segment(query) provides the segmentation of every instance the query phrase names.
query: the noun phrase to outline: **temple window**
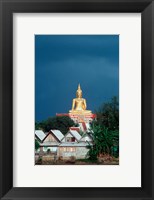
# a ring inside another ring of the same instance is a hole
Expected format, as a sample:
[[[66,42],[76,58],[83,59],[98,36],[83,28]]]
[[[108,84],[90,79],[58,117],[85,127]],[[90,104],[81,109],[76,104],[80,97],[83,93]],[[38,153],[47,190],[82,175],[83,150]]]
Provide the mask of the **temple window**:
[[[66,140],[66,142],[71,142],[72,138],[71,137],[67,137]]]
[[[65,151],[67,150],[66,147],[63,147],[62,150]]]
[[[75,147],[67,147],[67,152],[75,152]]]

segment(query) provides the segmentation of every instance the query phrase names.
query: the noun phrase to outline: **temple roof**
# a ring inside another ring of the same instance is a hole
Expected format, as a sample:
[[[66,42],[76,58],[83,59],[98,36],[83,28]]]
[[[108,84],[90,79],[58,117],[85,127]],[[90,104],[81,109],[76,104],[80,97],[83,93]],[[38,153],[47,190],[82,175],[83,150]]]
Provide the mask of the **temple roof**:
[[[79,131],[73,130],[69,130],[68,134],[69,133],[70,133],[79,141],[81,139],[81,135],[77,132]]]
[[[46,136],[44,132],[41,130],[35,130],[35,134],[40,141],[42,141],[45,137]]]
[[[61,141],[64,137],[64,135],[60,132],[62,131],[56,130],[50,130],[57,138],[57,139]]]

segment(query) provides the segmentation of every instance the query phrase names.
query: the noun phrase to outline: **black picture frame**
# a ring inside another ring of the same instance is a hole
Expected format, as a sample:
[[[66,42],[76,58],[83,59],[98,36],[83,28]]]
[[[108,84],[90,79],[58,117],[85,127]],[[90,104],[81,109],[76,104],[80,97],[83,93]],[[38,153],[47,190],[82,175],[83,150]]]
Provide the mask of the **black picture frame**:
[[[56,200],[65,199],[104,199],[139,199],[146,199],[150,200],[154,199],[154,123],[152,123],[154,120],[154,2],[150,0],[81,0],[27,0],[0,0],[0,160],[0,195],[1,199],[58,199]],[[136,188],[89,188],[19,188],[13,187],[13,13],[46,13],[51,12],[57,13],[62,12],[90,12],[94,13],[99,12],[110,13],[114,12],[115,13],[141,13],[142,33],[142,37],[141,41],[142,45],[142,73],[141,77],[142,81],[142,106],[141,111],[142,133],[142,187]]]

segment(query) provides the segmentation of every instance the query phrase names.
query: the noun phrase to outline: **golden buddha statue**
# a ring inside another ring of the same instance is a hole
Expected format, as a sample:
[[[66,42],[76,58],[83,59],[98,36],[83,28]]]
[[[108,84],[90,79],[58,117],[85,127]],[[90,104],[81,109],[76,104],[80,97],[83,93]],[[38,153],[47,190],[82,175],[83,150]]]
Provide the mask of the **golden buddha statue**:
[[[76,92],[76,97],[78,98],[73,99],[72,106],[72,110],[69,111],[69,113],[74,114],[90,114],[93,113],[89,110],[86,110],[87,106],[86,104],[86,100],[83,98],[82,97],[82,91],[80,87],[80,83],[78,86],[78,88]]]

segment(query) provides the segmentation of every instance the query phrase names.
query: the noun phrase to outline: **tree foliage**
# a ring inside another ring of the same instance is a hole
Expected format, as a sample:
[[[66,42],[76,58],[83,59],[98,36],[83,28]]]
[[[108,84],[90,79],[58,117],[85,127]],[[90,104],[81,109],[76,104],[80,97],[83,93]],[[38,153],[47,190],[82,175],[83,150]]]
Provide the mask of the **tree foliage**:
[[[119,156],[119,105],[117,97],[113,97],[110,102],[106,103],[102,105],[96,110],[97,120],[92,122],[91,127],[91,134],[93,138],[93,146],[91,145],[88,146],[89,149],[88,156],[90,160],[97,160],[97,157],[101,154],[108,154],[117,157]]]
[[[38,141],[35,139],[35,150],[39,149],[40,146]]]
[[[119,104],[118,99],[117,97],[113,97],[111,100],[111,102],[105,103],[99,107],[96,111],[97,119],[96,123],[95,121],[94,123],[98,124],[96,125],[104,126],[110,130],[118,130],[119,128]]]
[[[76,126],[76,125],[72,119],[70,117],[66,116],[58,116],[54,117],[51,117],[46,120],[43,121],[39,123],[34,124],[36,125],[35,130],[37,127],[37,130],[40,129],[44,131],[44,132],[48,132],[52,129],[56,129],[60,130],[63,134],[66,134],[68,132],[69,128],[69,127]]]
[[[88,145],[89,151],[88,153],[89,159],[93,160],[97,160],[97,156],[100,154],[109,154],[117,157],[118,156],[119,138],[119,131],[117,130],[110,130],[104,126],[103,127],[99,125],[93,124],[92,127],[92,133],[94,146]]]
[[[41,128],[40,127],[40,123],[36,122],[35,123],[35,130],[40,130]]]

